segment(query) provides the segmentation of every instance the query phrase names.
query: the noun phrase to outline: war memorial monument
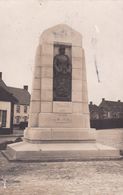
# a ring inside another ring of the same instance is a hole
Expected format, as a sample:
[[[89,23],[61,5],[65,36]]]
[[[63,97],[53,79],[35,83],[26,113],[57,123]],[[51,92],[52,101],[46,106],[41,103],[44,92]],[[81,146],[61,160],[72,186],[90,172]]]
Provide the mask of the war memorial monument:
[[[23,142],[11,144],[7,149],[6,154],[9,159],[18,160],[54,161],[71,160],[84,160],[93,159],[118,158],[120,155],[118,149],[103,145],[96,142],[96,130],[90,128],[90,123],[88,103],[86,71],[85,58],[84,50],[82,46],[82,38],[81,34],[65,24],[60,24],[47,30],[42,33],[37,49],[35,61],[35,68],[33,78],[32,92],[31,96],[29,122],[28,127],[25,129]]]

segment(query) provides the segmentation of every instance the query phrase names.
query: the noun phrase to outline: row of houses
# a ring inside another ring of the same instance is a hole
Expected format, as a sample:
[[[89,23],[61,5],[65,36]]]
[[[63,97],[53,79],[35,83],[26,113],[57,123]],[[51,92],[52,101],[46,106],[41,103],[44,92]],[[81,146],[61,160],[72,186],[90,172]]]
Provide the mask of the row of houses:
[[[90,118],[91,120],[100,119],[123,119],[123,102],[119,101],[121,100],[115,101],[110,101],[106,100],[103,98],[100,104],[98,105],[100,106],[98,106],[94,104],[92,103],[94,102],[90,102],[89,106],[90,114]]]
[[[23,88],[19,88],[11,87],[6,85],[2,78],[2,72],[0,72],[0,134],[5,134],[12,133],[13,127],[14,126],[15,127],[19,126],[19,124],[23,122],[28,123],[29,113],[30,98],[30,94],[28,91],[28,87],[26,84]],[[103,98],[101,102],[98,106],[92,102],[91,101],[89,105],[90,115],[91,124],[95,124],[91,126],[95,128],[96,128],[96,125],[98,123],[99,129],[102,121],[104,125],[105,119],[121,119],[120,123],[122,122],[123,116],[123,104],[120,100],[116,101],[110,101],[106,100]],[[115,128],[117,125],[116,123]],[[111,123],[113,122],[112,120]],[[107,128],[107,123],[106,126]],[[96,119],[96,123],[95,122]]]
[[[30,94],[28,91],[28,86],[24,86],[23,88],[19,88],[11,87],[6,85],[2,78],[2,72],[0,72],[0,134],[7,134],[12,132],[13,126],[17,126],[21,122],[26,122],[28,121],[29,113],[30,95]]]

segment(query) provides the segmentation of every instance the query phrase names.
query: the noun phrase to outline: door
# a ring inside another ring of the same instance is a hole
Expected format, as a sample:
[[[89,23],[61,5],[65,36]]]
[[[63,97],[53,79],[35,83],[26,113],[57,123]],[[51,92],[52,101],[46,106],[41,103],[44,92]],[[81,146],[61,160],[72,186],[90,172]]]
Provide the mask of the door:
[[[0,110],[0,127],[6,127],[6,123],[7,115],[7,111],[5,110]]]

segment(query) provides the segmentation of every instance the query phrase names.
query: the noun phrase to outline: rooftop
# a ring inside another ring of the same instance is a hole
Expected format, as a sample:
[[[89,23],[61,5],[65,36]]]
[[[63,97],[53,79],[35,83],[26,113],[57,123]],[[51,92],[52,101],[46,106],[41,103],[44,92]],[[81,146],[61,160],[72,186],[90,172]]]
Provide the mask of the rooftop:
[[[29,105],[30,103],[30,93],[28,91],[28,86],[24,86],[24,88],[19,88],[11,87],[6,85],[2,78],[2,73],[0,72],[1,73],[0,76],[0,87],[2,88],[17,99],[19,104],[24,105]]]
[[[30,94],[27,90],[22,88],[8,87],[9,91],[18,99],[19,103],[19,104],[24,105],[29,105],[30,103]]]

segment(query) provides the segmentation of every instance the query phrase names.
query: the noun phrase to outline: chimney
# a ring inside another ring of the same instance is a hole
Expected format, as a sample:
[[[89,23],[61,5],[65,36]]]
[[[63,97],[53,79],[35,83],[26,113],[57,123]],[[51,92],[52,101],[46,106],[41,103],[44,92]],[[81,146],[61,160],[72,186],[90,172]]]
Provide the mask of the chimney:
[[[105,101],[105,98],[102,98],[102,101]]]
[[[90,101],[90,105],[93,105],[93,103],[94,102]]]
[[[2,81],[2,72],[0,72],[0,78]]]
[[[118,102],[121,102],[119,99]]]
[[[28,86],[26,85],[24,85],[23,89],[24,87],[24,90],[28,91]]]

